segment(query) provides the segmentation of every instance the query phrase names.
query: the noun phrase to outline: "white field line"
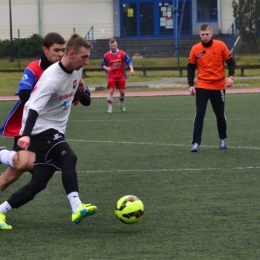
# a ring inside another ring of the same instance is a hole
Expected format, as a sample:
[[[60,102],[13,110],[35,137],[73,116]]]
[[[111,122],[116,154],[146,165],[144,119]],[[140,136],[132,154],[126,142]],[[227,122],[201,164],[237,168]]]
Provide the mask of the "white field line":
[[[141,145],[160,146],[166,146],[185,147],[191,147],[191,144],[185,145],[187,144],[162,143],[144,142],[140,142],[118,141],[109,141],[95,140],[91,140],[73,139],[65,139],[69,142],[79,142],[94,143],[98,143],[117,144],[122,144],[137,145]],[[228,146],[228,149],[241,149],[256,150],[260,150],[260,147],[246,147],[238,146],[236,147]],[[216,148],[216,146],[210,146],[202,145],[199,147],[212,148]]]
[[[194,121],[194,116],[193,118],[187,119],[182,119],[184,118],[179,119],[179,118],[153,119],[146,119],[148,118],[140,119],[130,119],[132,120],[124,119],[117,119],[119,120],[111,119],[112,120],[104,119],[95,119],[87,120],[89,119],[79,120],[70,120],[70,122],[120,122],[139,121],[177,121]],[[230,119],[226,118],[227,120],[227,122],[232,121],[259,121],[259,118],[232,118]],[[205,118],[204,121],[214,121],[216,120],[214,116],[213,118]]]
[[[137,145],[141,145],[160,146],[165,146],[184,147],[191,147],[191,144],[182,144],[166,143],[162,143],[144,142],[139,142],[121,141],[112,141],[92,140],[74,139],[65,139],[69,142],[77,142],[94,143],[98,143],[117,144],[122,144]],[[229,146],[228,144],[228,149],[237,149],[256,150],[260,150],[260,147],[252,147],[234,146]],[[211,148],[215,148],[218,146],[214,146],[200,145],[200,147]],[[7,138],[5,137],[0,135],[0,139]]]
[[[227,168],[183,168],[179,169],[142,169],[116,170],[91,170],[87,171],[83,170],[77,170],[77,172],[86,173],[116,173],[135,172],[139,173],[142,172],[177,172],[188,171],[192,172],[205,171],[216,171],[227,170]],[[260,169],[260,166],[249,166],[247,167],[240,167],[228,168],[228,170],[245,170]]]
[[[131,120],[133,119],[129,120],[125,119],[121,120],[122,119],[116,120],[99,119],[95,120],[91,119],[92,120],[70,120],[70,122],[118,122],[141,121],[141,122],[146,121],[194,121],[194,118],[190,119],[145,119]],[[208,119],[204,119],[204,121],[207,120],[208,122]],[[252,121],[251,119],[250,121]]]
[[[124,169],[120,170],[116,169],[110,170],[81,170],[77,169],[77,172],[80,173],[139,173],[165,172],[197,172],[208,171],[206,172],[212,171],[231,170],[239,171],[244,170],[242,171],[249,170],[260,169],[260,166],[250,166],[246,167],[242,167],[224,168],[191,168],[165,169]],[[26,172],[23,174],[30,174],[32,173]],[[61,173],[60,171],[56,171],[56,173]],[[1,172],[0,174],[1,176]]]

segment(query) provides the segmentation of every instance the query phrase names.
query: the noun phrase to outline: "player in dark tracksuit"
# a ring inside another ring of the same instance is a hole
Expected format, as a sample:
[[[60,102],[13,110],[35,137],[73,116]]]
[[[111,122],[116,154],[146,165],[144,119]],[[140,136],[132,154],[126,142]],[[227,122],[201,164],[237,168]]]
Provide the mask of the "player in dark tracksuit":
[[[225,107],[225,90],[227,86],[229,87],[233,85],[233,78],[235,70],[235,62],[230,52],[224,42],[212,39],[213,35],[212,28],[207,24],[202,24],[200,28],[200,34],[201,42],[193,46],[190,53],[188,67],[188,82],[190,87],[189,90],[192,95],[196,95],[196,114],[194,122],[193,130],[192,147],[191,152],[197,152],[201,143],[201,138],[205,113],[208,101],[210,101],[217,120],[217,126],[219,137],[219,149],[227,149],[226,141],[227,135],[226,131],[227,129],[224,105]],[[228,73],[229,77],[225,79],[225,71],[224,62],[226,62],[228,66]],[[196,90],[194,84],[195,71],[197,67],[197,77]]]

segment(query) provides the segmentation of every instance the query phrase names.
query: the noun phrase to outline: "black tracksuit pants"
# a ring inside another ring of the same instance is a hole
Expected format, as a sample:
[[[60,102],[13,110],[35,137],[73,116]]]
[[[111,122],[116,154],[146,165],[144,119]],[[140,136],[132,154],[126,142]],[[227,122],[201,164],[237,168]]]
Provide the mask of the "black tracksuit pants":
[[[225,90],[210,90],[198,88],[196,88],[196,112],[193,129],[193,135],[192,144],[196,143],[201,144],[201,139],[203,127],[204,119],[206,111],[208,100],[210,100],[213,110],[216,116],[217,122],[217,127],[218,131],[219,139],[225,139],[227,136],[227,132],[226,134],[227,129],[225,113]]]

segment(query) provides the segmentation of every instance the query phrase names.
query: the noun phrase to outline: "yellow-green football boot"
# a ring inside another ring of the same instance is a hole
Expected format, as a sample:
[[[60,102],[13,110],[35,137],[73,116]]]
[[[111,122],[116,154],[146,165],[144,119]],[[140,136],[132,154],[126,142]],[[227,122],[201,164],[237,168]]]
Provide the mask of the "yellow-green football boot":
[[[7,224],[6,222],[6,218],[4,214],[0,212],[0,230],[11,230],[13,229],[12,226]]]
[[[89,204],[82,204],[84,203],[80,204],[76,211],[73,213],[72,214],[72,220],[73,224],[80,224],[85,217],[90,216],[95,214],[97,210],[97,207],[93,205]]]

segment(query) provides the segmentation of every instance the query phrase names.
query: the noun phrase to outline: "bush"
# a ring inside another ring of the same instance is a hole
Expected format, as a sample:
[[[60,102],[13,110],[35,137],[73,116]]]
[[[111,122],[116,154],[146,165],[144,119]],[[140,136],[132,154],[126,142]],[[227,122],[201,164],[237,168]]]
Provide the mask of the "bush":
[[[23,58],[30,58],[38,56],[42,55],[41,54],[41,49],[43,41],[43,37],[37,34],[33,34],[31,37],[27,38],[18,39],[18,38],[13,39],[13,57],[18,59],[19,55],[19,51],[20,53],[20,57]],[[1,41],[0,39],[0,57],[7,56],[11,55],[10,54],[10,40],[5,40]]]

